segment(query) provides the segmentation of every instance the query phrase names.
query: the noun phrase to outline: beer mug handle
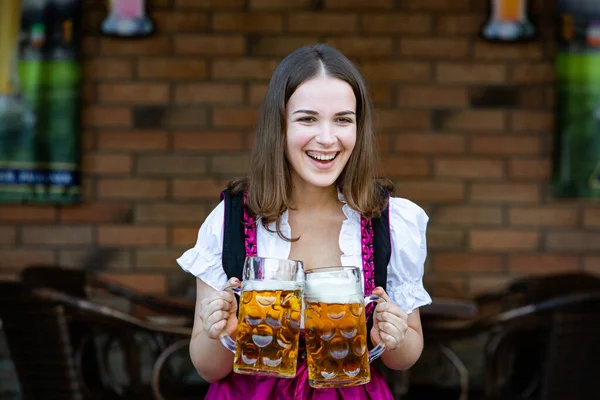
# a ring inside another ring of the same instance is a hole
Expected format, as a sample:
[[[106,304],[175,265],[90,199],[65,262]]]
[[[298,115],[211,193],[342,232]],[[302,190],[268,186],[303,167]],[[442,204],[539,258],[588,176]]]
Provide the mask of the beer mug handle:
[[[220,340],[223,345],[228,349],[234,353],[236,352],[236,343],[230,336],[226,331],[224,328],[220,335]],[[241,288],[236,286],[229,286],[225,288],[222,290],[226,290],[230,289],[236,294],[239,296],[241,291]]]
[[[368,356],[368,362],[371,363],[383,354],[386,349],[385,343],[381,340],[373,349],[369,351]],[[386,300],[381,297],[374,295],[365,296],[364,303],[365,307],[372,302],[376,302],[381,301],[386,302]],[[373,318],[375,314],[373,311]],[[371,332],[366,333],[369,335]]]

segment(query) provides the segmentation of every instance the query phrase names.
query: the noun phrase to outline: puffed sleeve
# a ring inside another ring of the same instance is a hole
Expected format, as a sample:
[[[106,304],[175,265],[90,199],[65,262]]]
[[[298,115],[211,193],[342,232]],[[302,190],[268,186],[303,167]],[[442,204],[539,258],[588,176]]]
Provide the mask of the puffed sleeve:
[[[224,216],[224,202],[222,201],[209,215],[201,226],[198,234],[197,241],[194,247],[184,252],[176,261],[184,271],[188,272],[200,279],[215,289],[220,290],[227,284],[227,277],[222,265],[223,224]]]
[[[390,198],[389,210],[390,230],[392,249],[390,261],[388,268],[387,286],[386,290],[391,300],[409,314],[417,308],[431,303],[431,298],[423,286],[424,264],[427,256],[426,235],[426,229],[429,218],[423,209],[409,200],[400,198]]]

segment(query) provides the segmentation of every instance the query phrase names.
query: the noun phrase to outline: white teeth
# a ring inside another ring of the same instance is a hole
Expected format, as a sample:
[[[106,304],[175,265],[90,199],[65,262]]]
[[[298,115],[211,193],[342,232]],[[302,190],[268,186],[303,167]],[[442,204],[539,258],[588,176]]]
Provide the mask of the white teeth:
[[[330,161],[334,159],[337,155],[337,153],[336,153],[325,155],[320,154],[311,152],[307,152],[307,155],[312,158],[321,161]]]

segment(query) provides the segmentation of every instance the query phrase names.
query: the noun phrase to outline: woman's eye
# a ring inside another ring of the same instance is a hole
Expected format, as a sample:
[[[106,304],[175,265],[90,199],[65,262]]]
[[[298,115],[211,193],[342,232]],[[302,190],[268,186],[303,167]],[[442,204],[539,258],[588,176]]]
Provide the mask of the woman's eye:
[[[338,119],[338,121],[345,124],[349,124],[353,123],[353,120],[349,118],[342,118]]]
[[[316,121],[317,120],[313,117],[308,116],[306,117],[302,117],[298,119],[299,122],[303,122],[308,123]]]

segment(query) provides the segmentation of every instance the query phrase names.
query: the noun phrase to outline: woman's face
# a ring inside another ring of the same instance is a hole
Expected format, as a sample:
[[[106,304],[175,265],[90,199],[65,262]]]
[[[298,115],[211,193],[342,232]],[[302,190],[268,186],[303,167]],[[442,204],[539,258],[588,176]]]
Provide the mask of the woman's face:
[[[286,155],[291,167],[293,185],[300,187],[312,186],[317,187],[328,187],[334,184],[342,172],[355,146],[357,129],[356,98],[350,85],[342,80],[326,76],[318,76],[302,83],[296,90],[290,98],[287,105],[287,134]]]

